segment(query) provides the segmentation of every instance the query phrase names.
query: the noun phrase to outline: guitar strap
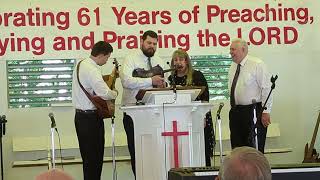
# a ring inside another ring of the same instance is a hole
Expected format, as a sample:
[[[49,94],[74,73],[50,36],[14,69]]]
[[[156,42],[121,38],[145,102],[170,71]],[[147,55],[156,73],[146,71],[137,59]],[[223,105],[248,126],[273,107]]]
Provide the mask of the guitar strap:
[[[77,78],[79,85],[90,101],[96,106],[96,104],[93,99],[91,95],[88,93],[80,82],[79,77],[79,73],[80,65],[83,60],[81,60],[77,65]]]

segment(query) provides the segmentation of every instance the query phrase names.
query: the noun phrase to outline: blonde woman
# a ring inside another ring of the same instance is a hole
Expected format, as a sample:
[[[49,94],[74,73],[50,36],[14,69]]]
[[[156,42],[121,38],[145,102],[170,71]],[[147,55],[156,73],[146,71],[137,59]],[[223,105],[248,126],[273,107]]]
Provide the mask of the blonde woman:
[[[199,96],[198,96],[196,100],[209,101],[209,94],[207,82],[203,74],[199,71],[193,69],[190,58],[186,51],[182,50],[183,49],[179,49],[173,52],[171,63],[171,68],[175,67],[178,69],[170,75],[168,79],[171,86],[175,83],[176,85],[181,86],[206,86],[205,91]],[[215,144],[213,126],[212,120],[210,111],[205,116],[206,124],[204,129],[205,141],[205,150],[206,162],[206,166],[211,166],[211,158],[213,155],[213,148]]]

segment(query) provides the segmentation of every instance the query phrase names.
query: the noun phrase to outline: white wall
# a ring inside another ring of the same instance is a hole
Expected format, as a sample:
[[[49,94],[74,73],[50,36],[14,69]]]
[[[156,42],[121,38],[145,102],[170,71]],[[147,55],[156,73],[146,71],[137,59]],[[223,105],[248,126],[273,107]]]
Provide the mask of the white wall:
[[[98,1],[94,2],[88,1],[80,2],[75,0],[65,1],[60,0],[54,1],[33,1],[3,0],[0,9],[0,20],[1,34],[0,39],[3,46],[5,38],[10,37],[10,33],[14,33],[15,37],[24,36],[31,39],[35,36],[45,37],[45,53],[41,55],[35,55],[30,51],[12,51],[8,49],[4,55],[0,56],[0,67],[2,87],[0,91],[0,114],[5,114],[8,120],[7,133],[4,138],[4,157],[7,173],[7,179],[13,176],[15,170],[10,168],[13,160],[12,143],[12,137],[28,137],[45,136],[49,134],[49,124],[48,113],[53,112],[56,117],[58,127],[62,136],[75,135],[73,120],[73,107],[67,107],[12,109],[7,109],[6,61],[16,59],[71,58],[83,58],[88,56],[89,52],[83,49],[76,50],[54,51],[52,47],[54,36],[74,36],[83,37],[94,31],[96,41],[101,40],[103,31],[113,31],[120,35],[133,35],[138,36],[140,30],[161,30],[163,34],[186,34],[190,35],[190,55],[217,54],[228,54],[228,46],[224,47],[220,45],[208,47],[199,47],[196,35],[199,30],[207,29],[216,34],[225,33],[229,34],[231,38],[236,37],[236,28],[242,28],[245,37],[249,30],[255,27],[260,27],[265,30],[269,27],[279,27],[290,26],[295,28],[299,34],[296,42],[292,44],[276,44],[274,40],[272,44],[264,43],[258,46],[250,46],[250,52],[264,60],[273,74],[279,75],[274,92],[274,103],[271,116],[273,122],[280,124],[281,136],[270,140],[267,146],[281,148],[293,148],[291,153],[267,155],[272,163],[298,163],[302,161],[305,142],[310,142],[320,105],[319,100],[320,86],[318,82],[320,62],[320,53],[319,46],[320,36],[318,32],[320,15],[318,9],[320,5],[319,1],[310,0],[300,1],[256,1],[250,0],[245,2],[240,0],[187,2],[183,1],[155,1]],[[294,21],[277,21],[242,23],[219,22],[216,17],[212,23],[206,23],[206,5],[217,5],[222,9],[254,9],[259,7],[264,9],[265,3],[274,8],[278,8],[278,3],[282,3],[282,8],[287,7],[308,9],[309,15],[313,17],[313,22],[301,25]],[[35,7],[40,7],[40,11],[50,11],[54,12],[65,11],[70,12],[70,28],[63,30],[48,26],[34,27],[29,26],[23,27],[4,26],[3,16],[4,12],[26,12],[29,7],[35,11]],[[112,6],[119,9],[124,6],[135,12],[143,10],[149,11],[156,10],[166,10],[171,12],[172,22],[166,25],[161,24],[158,18],[155,24],[147,25],[118,25],[112,10]],[[91,13],[89,17],[93,17],[92,10],[99,6],[100,12],[101,26],[92,24],[85,27],[79,26],[75,18],[78,10],[83,7],[87,7]],[[199,5],[199,23],[192,23],[185,25],[177,21],[177,14],[185,9],[191,11],[195,5]],[[118,50],[118,43],[112,43],[114,50],[113,57],[124,57],[130,50],[124,47]],[[169,43],[169,48],[162,48],[158,50],[160,56],[170,56],[174,49]],[[118,131],[123,131],[121,116],[116,119]],[[222,117],[227,121],[229,108],[224,108]],[[109,63],[104,70],[108,72]],[[122,85],[117,84],[120,90]],[[316,144],[319,147],[318,140]]]

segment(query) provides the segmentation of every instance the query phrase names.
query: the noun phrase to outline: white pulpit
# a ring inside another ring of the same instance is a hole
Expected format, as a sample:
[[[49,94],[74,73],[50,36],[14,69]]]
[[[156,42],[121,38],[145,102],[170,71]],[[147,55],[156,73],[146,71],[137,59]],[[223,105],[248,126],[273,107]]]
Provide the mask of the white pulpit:
[[[204,120],[205,114],[214,106],[210,104],[192,101],[196,98],[200,91],[199,89],[192,89],[180,88],[174,94],[172,90],[164,89],[154,91],[152,90],[143,92],[143,96],[142,101],[146,104],[142,105],[122,106],[121,109],[132,117],[134,124],[136,167],[136,180],[166,180],[168,176],[168,172],[171,168],[186,167],[205,166],[204,124]]]

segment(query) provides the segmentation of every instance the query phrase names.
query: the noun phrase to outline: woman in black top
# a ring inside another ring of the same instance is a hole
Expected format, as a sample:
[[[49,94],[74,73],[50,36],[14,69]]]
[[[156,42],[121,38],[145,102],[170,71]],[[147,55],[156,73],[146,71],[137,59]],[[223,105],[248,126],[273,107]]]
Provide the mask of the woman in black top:
[[[203,74],[199,71],[193,69],[192,66],[189,55],[183,50],[179,49],[173,52],[171,63],[171,68],[176,67],[177,70],[170,75],[168,79],[171,86],[175,83],[175,85],[186,86],[204,86],[206,87],[203,93],[199,96],[198,96],[196,100],[209,101],[209,94],[208,85],[206,80]],[[211,111],[206,113],[205,120],[204,136],[205,138],[205,148],[206,166],[211,166],[211,157],[213,157],[213,149],[215,144],[214,135],[213,124],[212,122]]]

